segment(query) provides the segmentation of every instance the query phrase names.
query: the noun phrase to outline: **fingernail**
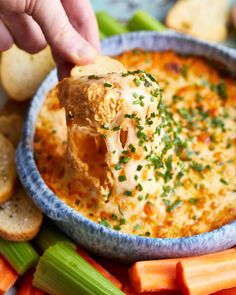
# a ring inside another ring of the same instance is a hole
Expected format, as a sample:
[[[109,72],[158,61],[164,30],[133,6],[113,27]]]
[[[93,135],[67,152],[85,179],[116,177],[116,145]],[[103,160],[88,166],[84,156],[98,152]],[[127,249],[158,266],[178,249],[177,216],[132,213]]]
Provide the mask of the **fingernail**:
[[[98,53],[97,52],[92,46],[86,43],[84,45],[77,50],[75,58],[76,58],[78,64],[81,65],[86,64],[94,60]]]

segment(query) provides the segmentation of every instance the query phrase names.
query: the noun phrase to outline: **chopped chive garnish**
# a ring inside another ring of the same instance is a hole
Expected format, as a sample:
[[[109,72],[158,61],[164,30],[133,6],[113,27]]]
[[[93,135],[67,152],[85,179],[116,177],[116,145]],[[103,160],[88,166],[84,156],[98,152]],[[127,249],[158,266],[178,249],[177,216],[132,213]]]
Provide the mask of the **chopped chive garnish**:
[[[151,81],[156,82],[157,82],[156,78],[151,74],[150,73],[146,73],[146,75]]]
[[[139,97],[139,95],[135,92],[134,91],[133,96],[134,98],[138,99]]]
[[[221,183],[225,184],[226,185],[230,184],[225,180],[226,179],[220,178],[220,179]]]
[[[216,91],[220,97],[221,99],[225,100],[227,98],[228,94],[226,83],[223,81],[222,81],[217,85],[215,86],[217,86]]]
[[[118,178],[119,181],[122,182],[126,181],[127,179],[125,175],[120,175]]]
[[[108,130],[109,130],[109,125],[105,124],[103,124],[102,127],[103,129]]]
[[[119,131],[120,130],[120,126],[117,126],[113,128],[113,131]]]
[[[203,165],[196,162],[192,162],[192,165],[191,163],[190,167],[200,173],[204,170],[205,167]]]
[[[123,213],[120,207],[120,205],[118,205],[118,209],[120,214],[123,216]]]
[[[121,230],[121,227],[117,225],[113,227],[113,229],[118,231]]]
[[[169,201],[171,200],[163,199],[163,203],[167,206],[170,206],[171,202]]]
[[[143,200],[143,195],[139,195],[138,198],[139,201]]]
[[[197,102],[199,102],[203,101],[203,97],[198,93],[197,92],[196,97]]]
[[[127,118],[131,119],[135,118],[136,114],[130,114],[132,115],[128,114],[125,114],[124,117]]]
[[[188,65],[184,64],[186,65],[183,65],[182,69],[181,67],[181,73],[184,78],[187,78],[188,70]]]
[[[112,216],[111,216],[113,220],[117,220],[118,218],[116,214],[112,214]]]
[[[124,192],[124,195],[128,196],[132,196],[132,191],[128,191],[128,190]]]
[[[133,101],[134,106],[135,105],[139,105],[143,107],[144,106],[144,102],[140,99],[139,100]]]
[[[142,191],[143,190],[143,186],[139,183],[138,182],[137,187],[138,191]]]
[[[124,156],[120,158],[120,162],[124,164],[129,163],[127,162],[131,159],[128,157],[127,157]]]
[[[138,176],[136,174],[134,177],[134,180],[138,181],[136,180],[138,180]]]
[[[121,169],[122,167],[121,168],[121,163],[117,163],[114,168],[116,169],[114,170],[118,170],[117,171]]]
[[[104,84],[104,88],[105,87],[111,88],[112,86],[112,84],[105,82]]]
[[[140,86],[141,82],[138,78],[134,78],[133,80],[136,85],[136,86]]]
[[[225,125],[223,121],[224,120],[222,120],[219,118],[215,117],[211,119],[211,123],[210,123],[212,128],[217,128],[217,127],[221,128],[222,131],[225,131]]]
[[[129,147],[132,153],[135,153],[136,149],[135,148],[132,144],[129,144]]]
[[[172,211],[176,208],[182,205],[183,203],[183,201],[181,200],[176,200],[175,202],[167,207],[167,212],[171,212]]]
[[[126,224],[126,219],[125,218],[121,218],[120,221],[121,226],[122,225]]]
[[[158,97],[160,94],[160,92],[158,88],[154,89],[153,88],[150,92],[151,96],[156,97]]]
[[[137,167],[137,171],[142,171],[140,170],[144,167],[142,165],[138,165]]]
[[[111,197],[112,193],[111,191],[106,195],[105,196],[104,201],[107,203],[108,202],[110,197]]]
[[[188,200],[190,204],[195,205],[197,204],[199,200],[196,198],[191,198]]]
[[[141,226],[138,224],[136,224],[133,228],[135,231],[141,229]]]
[[[90,75],[89,74],[88,79],[94,79],[98,80],[100,78],[96,75]]]
[[[102,219],[99,223],[99,224],[104,226],[110,228],[111,226],[106,219]]]
[[[143,101],[145,97],[142,95],[139,96],[135,91],[133,94],[133,96],[136,100],[133,101],[134,106],[135,105],[139,105],[143,107],[144,105],[144,101]]]

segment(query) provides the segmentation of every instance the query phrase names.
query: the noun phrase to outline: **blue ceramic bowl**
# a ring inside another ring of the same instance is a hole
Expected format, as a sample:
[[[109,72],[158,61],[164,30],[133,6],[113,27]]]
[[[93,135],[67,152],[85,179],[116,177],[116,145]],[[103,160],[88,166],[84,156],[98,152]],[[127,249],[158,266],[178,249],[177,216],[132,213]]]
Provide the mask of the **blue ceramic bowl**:
[[[149,238],[131,235],[115,231],[95,223],[89,220],[71,208],[62,201],[47,187],[38,170],[33,155],[33,142],[35,122],[47,92],[57,83],[56,71],[54,70],[49,75],[42,84],[35,95],[30,107],[26,121],[21,141],[18,147],[17,154],[17,167],[20,178],[28,193],[44,214],[54,221],[56,225],[66,233],[73,239],[91,251],[100,255],[121,260],[127,262],[160,258],[187,256],[213,252],[228,248],[236,244],[236,220],[213,231],[191,237],[177,238]],[[128,49],[141,48],[157,51],[172,49],[183,54],[189,54],[200,55],[223,64],[228,71],[236,75],[236,51],[220,46],[215,46],[178,34],[171,32],[164,33],[148,32],[137,32],[109,38],[102,42],[102,50],[104,55],[117,55]]]

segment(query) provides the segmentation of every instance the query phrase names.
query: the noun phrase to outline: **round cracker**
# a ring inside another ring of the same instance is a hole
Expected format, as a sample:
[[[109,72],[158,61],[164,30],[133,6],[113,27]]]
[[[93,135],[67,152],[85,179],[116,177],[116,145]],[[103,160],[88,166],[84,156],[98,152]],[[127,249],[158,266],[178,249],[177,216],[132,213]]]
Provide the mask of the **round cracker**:
[[[10,98],[19,101],[23,101],[28,99],[32,97],[42,81],[49,72],[54,66],[54,64],[49,47],[47,47],[39,53],[33,55],[25,52],[21,50],[15,46],[6,51],[2,53],[1,66],[0,71],[2,86]]]
[[[21,185],[18,185],[16,191],[13,195],[12,198],[0,206],[0,236],[5,239],[12,241],[27,241],[33,239],[37,234],[41,226],[43,217],[41,212],[36,206]]]

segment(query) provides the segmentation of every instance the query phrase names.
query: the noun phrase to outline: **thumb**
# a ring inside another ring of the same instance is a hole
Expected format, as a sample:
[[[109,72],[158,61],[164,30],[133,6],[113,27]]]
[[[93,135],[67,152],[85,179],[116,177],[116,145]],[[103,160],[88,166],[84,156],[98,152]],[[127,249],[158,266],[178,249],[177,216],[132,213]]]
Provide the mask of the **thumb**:
[[[29,7],[26,12],[31,15],[40,26],[48,43],[51,47],[54,53],[62,59],[75,64],[85,64],[91,62],[96,57],[97,53],[95,49],[72,27],[61,3],[60,0],[47,1],[41,0],[34,0]]]

